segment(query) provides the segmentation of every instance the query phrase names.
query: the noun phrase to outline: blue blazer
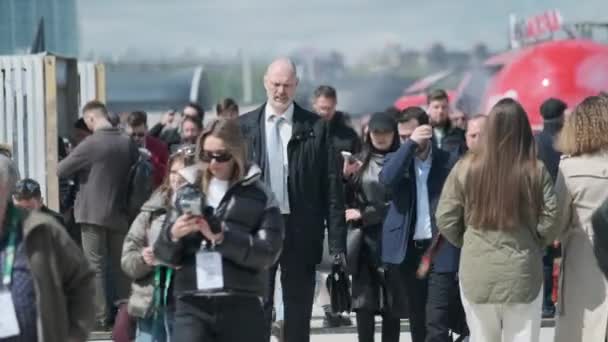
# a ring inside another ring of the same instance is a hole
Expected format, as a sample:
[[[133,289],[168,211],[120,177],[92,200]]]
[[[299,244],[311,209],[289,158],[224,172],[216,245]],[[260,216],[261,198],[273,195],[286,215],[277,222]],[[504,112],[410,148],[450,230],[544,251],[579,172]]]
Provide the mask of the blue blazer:
[[[382,259],[384,263],[395,264],[401,264],[407,256],[408,241],[413,238],[416,220],[416,203],[417,195],[414,162],[415,155],[418,144],[408,138],[395,153],[387,154],[383,168],[379,176],[379,181],[389,188],[392,194],[392,200],[389,205],[389,209],[383,225],[382,242]],[[435,213],[444,183],[448,175],[458,158],[458,154],[444,151],[433,146],[431,155],[432,161],[427,186],[429,194],[429,206],[431,214],[431,222],[433,237],[438,234],[435,218]],[[458,268],[460,250],[445,240],[441,245],[433,261],[435,272],[456,272]]]

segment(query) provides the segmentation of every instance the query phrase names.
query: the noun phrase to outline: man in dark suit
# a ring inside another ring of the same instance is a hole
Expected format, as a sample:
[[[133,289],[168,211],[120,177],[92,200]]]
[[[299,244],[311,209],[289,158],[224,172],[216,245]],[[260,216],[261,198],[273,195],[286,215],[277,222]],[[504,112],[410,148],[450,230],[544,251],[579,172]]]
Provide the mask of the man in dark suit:
[[[285,239],[280,262],[285,314],[284,337],[289,342],[309,342],[311,316],[314,293],[316,265],[321,261],[325,222],[328,223],[329,252],[340,262],[345,251],[346,237],[342,184],[334,150],[329,137],[328,124],[319,119],[318,115],[305,110],[293,102],[298,81],[294,64],[289,59],[278,59],[269,66],[264,79],[268,100],[263,106],[239,118],[244,135],[248,141],[250,159],[262,168],[263,177],[277,198],[286,223]],[[269,272],[270,290],[265,302],[265,311],[267,316],[269,333],[272,308],[276,267]]]
[[[399,135],[403,143],[397,151],[388,155],[380,175],[380,181],[391,189],[393,196],[383,228],[382,251],[382,261],[389,265],[389,277],[394,278],[390,273],[397,273],[409,306],[412,339],[414,342],[443,341],[448,337],[447,318],[447,305],[450,299],[445,295],[449,289],[457,285],[455,275],[459,260],[459,250],[447,242],[442,243],[434,258],[430,280],[417,278],[416,273],[423,256],[438,233],[434,215],[444,182],[456,160],[458,154],[444,151],[432,143],[433,131],[429,123],[428,115],[418,107],[411,107],[404,110],[399,116]],[[431,302],[438,305],[427,306],[427,299]],[[394,296],[400,296],[398,288]]]

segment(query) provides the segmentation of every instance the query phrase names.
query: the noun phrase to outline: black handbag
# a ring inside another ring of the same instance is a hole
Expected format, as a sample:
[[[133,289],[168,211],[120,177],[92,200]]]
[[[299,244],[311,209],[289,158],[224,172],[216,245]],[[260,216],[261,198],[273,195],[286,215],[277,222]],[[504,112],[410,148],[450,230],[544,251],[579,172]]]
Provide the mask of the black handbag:
[[[341,264],[333,264],[331,272],[326,281],[326,285],[330,296],[331,311],[334,313],[350,312],[352,307],[351,290],[351,283],[348,275],[347,275]]]

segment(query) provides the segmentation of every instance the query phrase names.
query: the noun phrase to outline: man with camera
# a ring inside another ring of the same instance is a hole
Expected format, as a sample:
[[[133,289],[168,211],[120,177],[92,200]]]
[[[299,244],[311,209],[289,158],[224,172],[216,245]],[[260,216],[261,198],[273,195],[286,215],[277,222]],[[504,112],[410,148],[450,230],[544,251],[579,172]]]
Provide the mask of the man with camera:
[[[280,261],[282,286],[285,309],[285,340],[292,342],[308,342],[310,338],[310,324],[314,294],[316,266],[321,260],[325,227],[327,221],[330,254],[337,260],[343,259],[346,242],[343,189],[335,150],[330,140],[328,123],[320,120],[318,115],[305,110],[294,102],[298,80],[295,66],[292,61],[282,58],[270,64],[264,78],[264,84],[267,94],[267,103],[255,110],[239,117],[241,128],[248,143],[250,159],[261,166],[263,178],[273,191],[278,200],[285,223],[285,237],[283,251]],[[274,282],[277,266],[270,273],[270,292],[266,299],[265,310],[269,334],[272,315]]]

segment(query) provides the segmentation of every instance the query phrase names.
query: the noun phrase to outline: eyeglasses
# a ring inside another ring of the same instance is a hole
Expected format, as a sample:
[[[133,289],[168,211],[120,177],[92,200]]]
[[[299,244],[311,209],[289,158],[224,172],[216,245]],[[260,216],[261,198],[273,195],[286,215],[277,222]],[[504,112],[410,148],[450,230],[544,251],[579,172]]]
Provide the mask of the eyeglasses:
[[[218,151],[202,151],[200,157],[201,160],[206,163],[210,163],[213,159],[214,160],[219,163],[222,163],[230,161],[232,159],[232,155],[230,153],[223,151],[224,152]]]
[[[130,134],[131,137],[142,138],[146,136],[146,133],[140,132],[134,132]]]

